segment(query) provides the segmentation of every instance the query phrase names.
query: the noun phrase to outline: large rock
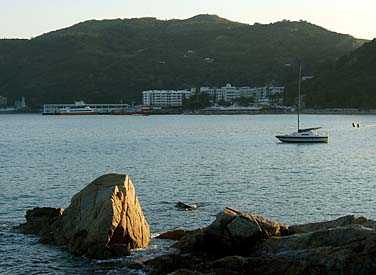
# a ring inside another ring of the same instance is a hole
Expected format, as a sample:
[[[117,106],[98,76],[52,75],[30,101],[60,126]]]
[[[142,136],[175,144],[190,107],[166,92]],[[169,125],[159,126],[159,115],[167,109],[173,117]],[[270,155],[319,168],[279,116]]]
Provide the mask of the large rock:
[[[376,263],[374,259],[376,256],[376,234],[375,230],[364,227],[358,224],[349,224],[351,225],[342,226],[314,231],[307,233],[302,233],[280,238],[276,237],[262,241],[255,247],[254,256],[271,257],[283,257],[289,259],[289,261],[296,261],[306,263],[309,273],[314,273],[313,271],[318,269],[320,274],[373,274],[376,269]]]
[[[324,247],[342,247],[352,243],[356,243],[365,240],[376,242],[376,233],[374,230],[358,225],[349,225],[347,226],[334,228],[324,229],[307,233],[302,233],[284,237],[276,237],[261,241],[255,248],[255,254],[260,255],[284,255],[286,254],[293,255],[291,251],[299,251],[298,254],[302,251]]]
[[[306,233],[324,229],[335,228],[337,227],[350,225],[354,224],[358,224],[372,226],[372,221],[367,219],[367,218],[361,216],[359,217],[352,215],[348,215],[338,218],[339,219],[329,221],[312,223],[302,224],[289,226],[289,230],[290,234],[301,233]]]
[[[159,264],[169,268],[169,272],[176,270],[190,274],[186,269],[197,271],[203,274],[358,274],[374,274],[376,269],[376,240],[375,221],[369,220],[363,217],[345,216],[333,221],[303,225],[295,227],[308,232],[304,233],[291,234],[283,225],[269,227],[265,225],[273,224],[263,218],[240,212],[233,209],[225,209],[209,227],[194,231],[184,236],[175,246],[181,249],[181,253],[192,252],[194,254],[183,254],[184,262],[176,255],[172,257],[167,256],[146,264],[153,267],[153,271],[158,271]],[[191,260],[185,255],[192,255]],[[226,253],[231,256],[223,257]],[[243,251],[241,245],[246,248]],[[157,272],[154,274],[166,274]]]
[[[268,238],[272,236],[276,236],[287,235],[288,230],[286,225],[276,222],[271,221],[263,217],[241,212],[231,208],[226,208],[218,214],[215,221],[206,228],[186,234],[174,247],[178,248],[183,252],[203,253],[214,256],[235,255],[249,255],[251,249],[259,240]]]
[[[232,238],[239,239],[248,239],[252,238],[259,239],[268,238],[272,236],[279,236],[288,234],[288,227],[284,224],[272,221],[265,218],[264,217],[242,212],[232,208],[225,208],[224,211],[220,212],[217,216],[215,221],[208,227],[208,231],[214,234],[223,234],[226,230]]]
[[[51,225],[58,219],[59,219],[65,210],[62,208],[38,207],[27,211],[25,216],[27,223],[19,225],[16,229],[19,230],[25,234],[34,234],[40,236],[47,234],[49,234]]]
[[[73,197],[70,205],[59,218],[55,219],[41,235],[41,240],[46,243],[50,243],[58,245],[66,245],[75,255],[83,255],[89,258],[103,259],[108,258],[129,255],[129,249],[145,247],[150,242],[150,235],[149,226],[144,216],[133,185],[130,179],[127,175],[119,174],[108,174],[98,178],[91,183]]]

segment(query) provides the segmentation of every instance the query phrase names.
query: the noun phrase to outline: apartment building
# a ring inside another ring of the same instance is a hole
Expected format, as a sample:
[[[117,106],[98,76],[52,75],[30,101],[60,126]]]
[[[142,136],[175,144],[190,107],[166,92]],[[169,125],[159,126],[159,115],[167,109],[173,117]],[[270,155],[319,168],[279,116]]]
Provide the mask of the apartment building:
[[[150,90],[146,91],[143,91],[143,105],[147,106],[168,107],[177,107],[182,106],[184,98],[188,99],[192,94],[194,92],[191,90]]]

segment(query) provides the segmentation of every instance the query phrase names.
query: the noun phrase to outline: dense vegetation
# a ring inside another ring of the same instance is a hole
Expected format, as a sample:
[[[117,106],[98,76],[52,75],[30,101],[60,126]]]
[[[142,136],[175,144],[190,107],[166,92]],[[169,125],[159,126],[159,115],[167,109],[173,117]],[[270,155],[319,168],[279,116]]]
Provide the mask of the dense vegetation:
[[[317,78],[307,83],[305,101],[308,107],[355,108],[376,108],[376,39],[365,44],[360,48],[351,53],[341,58],[333,65],[322,68]]]
[[[249,25],[233,22],[212,15],[199,15],[186,20],[171,20],[165,21],[151,18],[93,21],[84,22],[68,28],[45,34],[30,40],[0,40],[0,95],[8,97],[9,101],[25,96],[29,105],[39,106],[44,103],[69,103],[76,99],[82,99],[90,103],[100,102],[104,103],[133,101],[140,102],[142,89],[172,89],[205,86],[222,86],[228,83],[238,86],[263,85],[273,80],[283,85],[296,78],[299,63],[305,64],[305,74],[312,74],[321,66],[327,62],[331,62],[359,47],[365,41],[356,39],[350,36],[331,32],[320,27],[303,21],[297,22],[284,21],[266,25],[260,24]],[[288,68],[284,64],[292,64]]]

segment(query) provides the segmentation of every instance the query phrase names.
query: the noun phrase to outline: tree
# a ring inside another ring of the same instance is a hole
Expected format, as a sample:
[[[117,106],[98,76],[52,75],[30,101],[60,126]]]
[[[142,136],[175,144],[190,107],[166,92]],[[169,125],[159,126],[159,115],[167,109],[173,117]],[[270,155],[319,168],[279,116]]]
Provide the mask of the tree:
[[[197,93],[188,98],[189,99],[184,98],[183,101],[183,109],[196,110],[204,108],[210,106],[210,99],[208,94],[204,93]]]

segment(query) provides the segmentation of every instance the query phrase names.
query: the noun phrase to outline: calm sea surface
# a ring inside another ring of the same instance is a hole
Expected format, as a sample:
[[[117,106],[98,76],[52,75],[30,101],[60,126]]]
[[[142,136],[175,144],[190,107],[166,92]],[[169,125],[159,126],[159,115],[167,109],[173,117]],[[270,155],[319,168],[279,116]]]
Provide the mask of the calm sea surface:
[[[94,261],[72,256],[63,248],[39,244],[37,238],[16,233],[10,229],[23,221],[26,210],[36,207],[67,207],[72,196],[97,177],[107,173],[126,173],[131,176],[145,215],[150,224],[152,233],[159,233],[177,228],[192,229],[208,225],[219,211],[228,206],[290,224],[333,219],[346,214],[364,215],[375,219],[376,153],[376,115],[305,115],[301,117],[303,127],[324,126],[329,135],[329,144],[282,144],[273,136],[293,131],[296,126],[296,115],[187,116],[76,116],[0,115],[0,274],[8,274],[82,274],[86,273],[113,274],[124,271],[122,264],[126,259],[107,261]],[[157,255],[162,244],[154,239],[152,245],[147,249],[135,251],[134,257],[140,260]],[[179,201],[198,204],[198,209],[191,212],[179,211],[173,206]],[[360,122],[360,128],[352,128],[352,122]]]

